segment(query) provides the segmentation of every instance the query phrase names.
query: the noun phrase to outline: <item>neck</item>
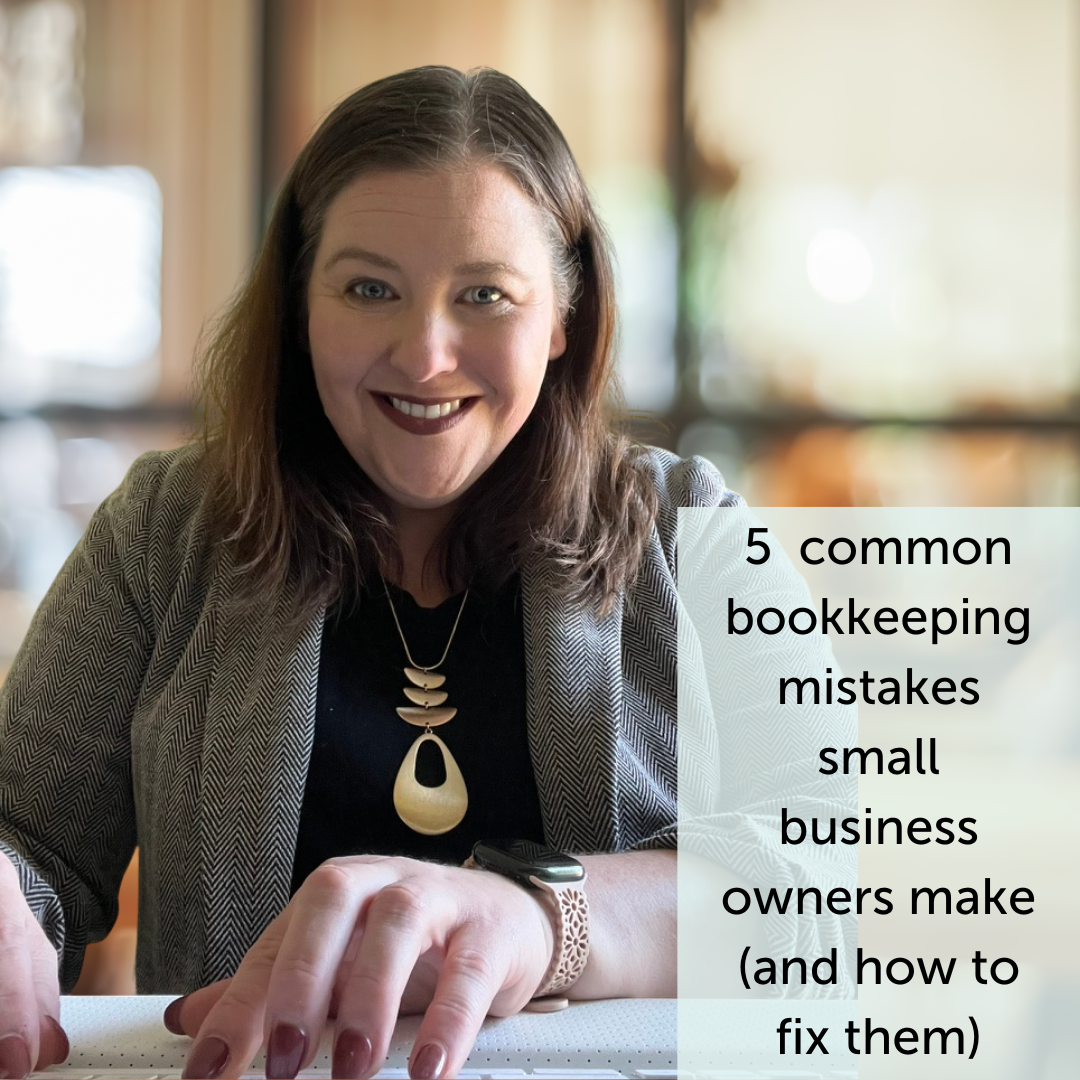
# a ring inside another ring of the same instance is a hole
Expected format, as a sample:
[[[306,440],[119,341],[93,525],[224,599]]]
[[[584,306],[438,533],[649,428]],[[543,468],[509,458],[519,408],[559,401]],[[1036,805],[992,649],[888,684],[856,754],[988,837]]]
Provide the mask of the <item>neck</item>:
[[[400,506],[395,509],[394,522],[402,558],[402,577],[396,584],[411,595],[421,607],[435,607],[454,593],[450,584],[444,581],[441,572],[425,573],[425,566],[436,545],[439,535],[453,516],[454,509],[451,505],[427,510]]]

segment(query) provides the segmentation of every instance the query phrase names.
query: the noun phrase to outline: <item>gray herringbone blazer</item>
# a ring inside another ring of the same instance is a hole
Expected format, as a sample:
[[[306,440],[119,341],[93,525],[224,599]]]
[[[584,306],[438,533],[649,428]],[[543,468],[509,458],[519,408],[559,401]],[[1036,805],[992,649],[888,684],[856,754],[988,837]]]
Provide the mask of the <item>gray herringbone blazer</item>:
[[[233,973],[247,950],[288,900],[294,848],[314,725],[322,617],[298,628],[290,622],[288,600],[240,615],[230,608],[238,572],[210,529],[197,476],[198,452],[188,448],[139,458],[120,489],[106,500],[41,605],[0,694],[0,848],[15,861],[29,904],[60,952],[62,986],[74,985],[86,943],[103,937],[115,919],[117,888],[136,843],[140,850],[138,984],[141,992],[184,992]],[[660,516],[632,597],[606,618],[551,600],[552,567],[532,564],[523,573],[527,668],[527,724],[546,833],[554,847],[582,852],[676,845],[675,699],[676,675],[675,508],[738,503],[709,464],[654,451],[650,458],[661,498]],[[757,753],[753,738],[733,742],[738,757]],[[745,772],[735,760],[729,776]]]

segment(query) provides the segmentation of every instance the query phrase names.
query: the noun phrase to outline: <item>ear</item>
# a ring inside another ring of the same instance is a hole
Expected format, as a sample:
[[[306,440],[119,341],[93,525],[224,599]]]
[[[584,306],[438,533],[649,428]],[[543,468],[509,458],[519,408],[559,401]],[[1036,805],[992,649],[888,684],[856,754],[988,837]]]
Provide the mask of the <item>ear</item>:
[[[567,346],[567,341],[565,325],[562,320],[556,320],[552,327],[552,331],[549,350],[549,362],[553,361],[561,357],[565,353]]]

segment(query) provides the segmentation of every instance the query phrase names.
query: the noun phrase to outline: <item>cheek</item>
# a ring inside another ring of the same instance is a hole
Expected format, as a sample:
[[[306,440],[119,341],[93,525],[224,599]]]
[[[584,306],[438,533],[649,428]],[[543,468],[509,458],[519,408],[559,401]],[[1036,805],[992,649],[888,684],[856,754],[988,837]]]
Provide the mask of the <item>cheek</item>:
[[[549,334],[540,332],[540,328],[535,325],[521,328],[508,336],[501,350],[500,374],[503,390],[508,400],[508,404],[515,417],[523,422],[532,410],[544,380],[549,364],[548,355],[550,343]]]
[[[354,328],[349,325],[348,320],[322,318],[310,320],[309,328],[309,344],[312,367],[320,394],[327,390],[353,386],[361,379],[369,366],[368,350],[364,348]]]

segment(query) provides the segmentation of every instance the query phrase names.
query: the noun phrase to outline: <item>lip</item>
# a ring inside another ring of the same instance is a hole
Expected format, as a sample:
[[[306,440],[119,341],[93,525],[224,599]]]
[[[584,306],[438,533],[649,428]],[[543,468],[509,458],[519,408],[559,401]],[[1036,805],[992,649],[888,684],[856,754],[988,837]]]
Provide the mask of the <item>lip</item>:
[[[389,400],[391,395],[377,392],[370,393],[380,411],[392,422],[403,430],[415,435],[433,435],[440,434],[452,428],[466,416],[479,398],[462,396],[455,397],[421,398],[403,394],[393,394],[400,400],[427,406],[436,405],[461,399],[462,404],[457,411],[448,415],[429,419],[422,417],[407,416],[394,407]]]

